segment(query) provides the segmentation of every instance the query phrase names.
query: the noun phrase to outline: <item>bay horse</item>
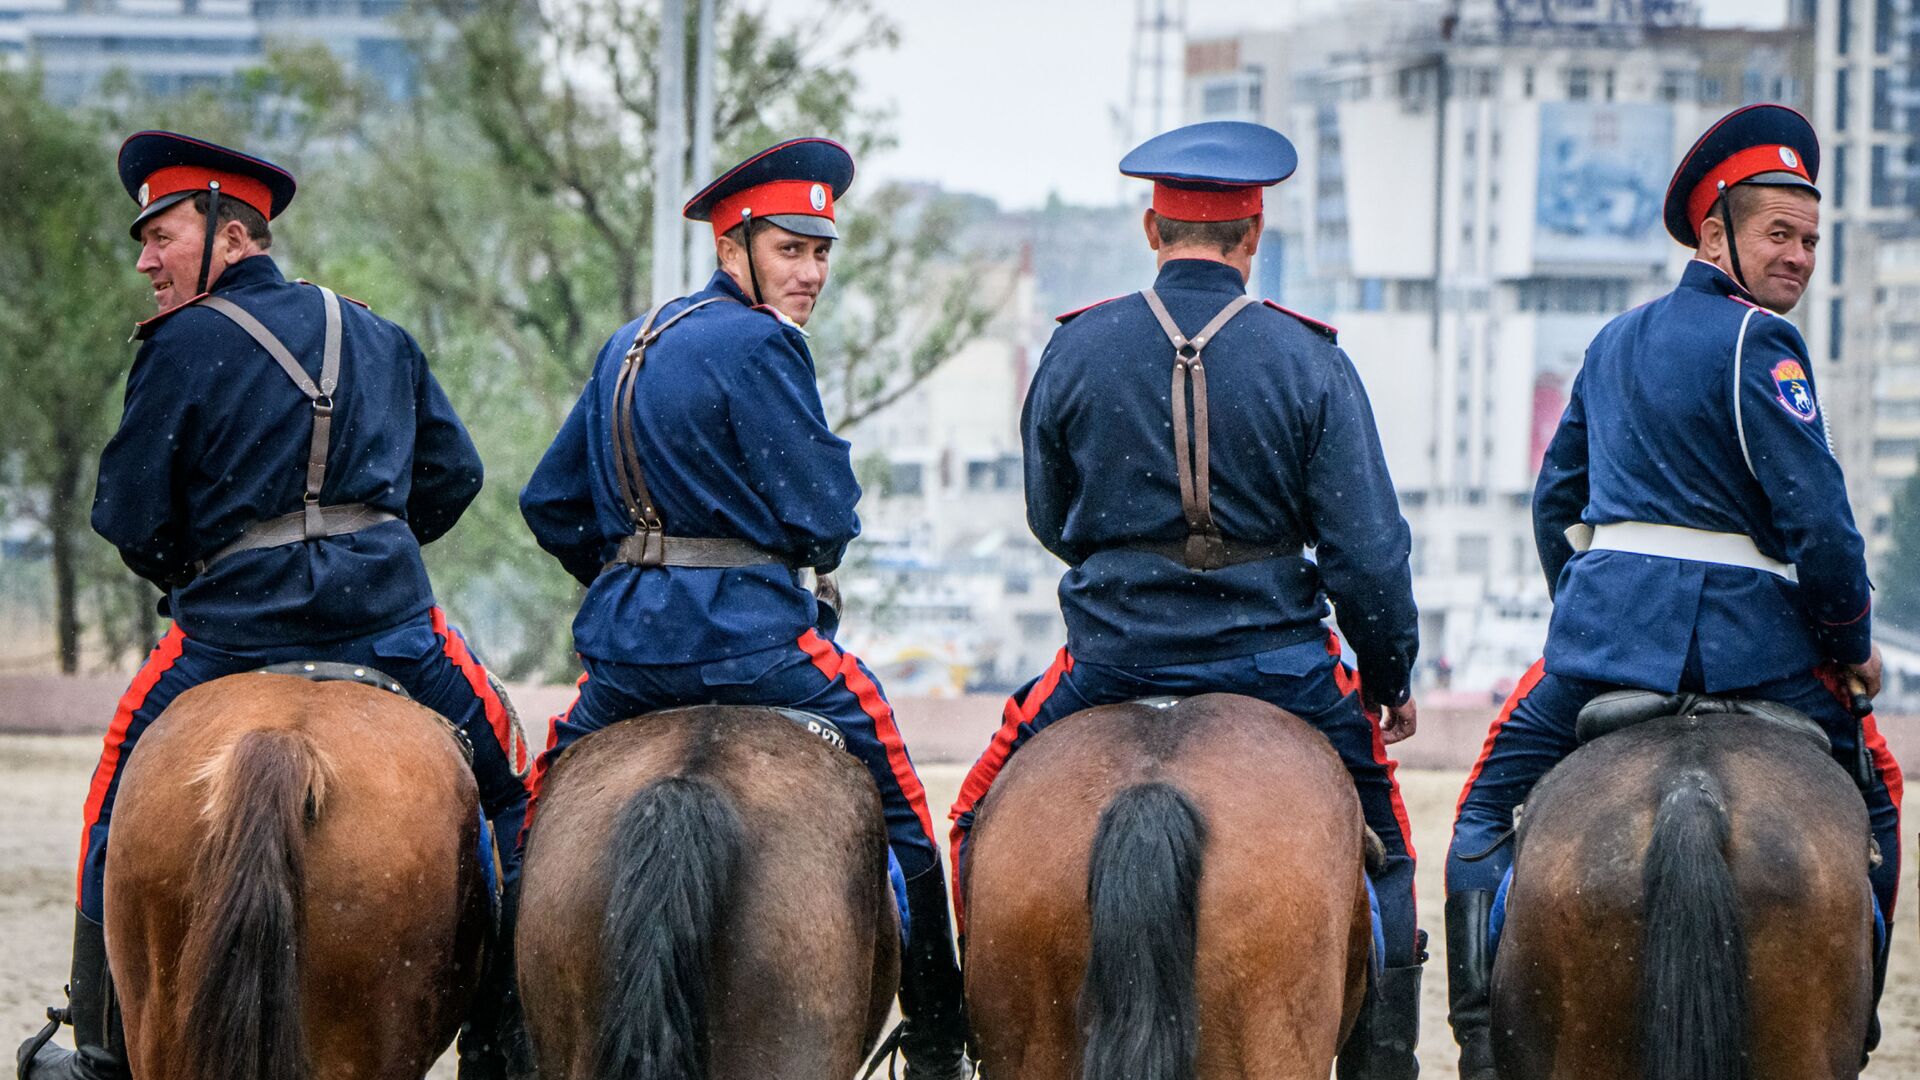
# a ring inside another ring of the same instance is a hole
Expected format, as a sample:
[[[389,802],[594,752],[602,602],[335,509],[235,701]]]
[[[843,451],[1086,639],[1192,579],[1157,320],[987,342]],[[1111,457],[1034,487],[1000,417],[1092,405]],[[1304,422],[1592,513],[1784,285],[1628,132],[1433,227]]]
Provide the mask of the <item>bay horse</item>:
[[[1365,1001],[1372,934],[1363,852],[1365,825],[1352,780],[1327,740],[1300,719],[1264,702],[1232,694],[1204,694],[1163,708],[1140,702],[1082,710],[1044,729],[1012,757],[983,802],[964,851],[962,879],[967,917],[964,987],[983,1075],[1024,1080],[1221,1078],[1325,1080]]]
[[[1871,1005],[1874,937],[1869,871],[1872,843],[1866,809],[1854,782],[1821,745],[1825,737],[1766,720],[1709,714],[1648,720],[1582,746],[1540,780],[1520,820],[1505,925],[1495,958],[1492,987],[1493,1045],[1502,1080],[1621,1080],[1807,1080],[1858,1076]]]
[[[104,879],[105,941],[121,1004],[130,1070],[142,1080],[418,1080],[451,1042],[472,998],[491,915],[477,844],[480,826],[478,790],[447,721],[395,692],[351,681],[318,682],[294,675],[250,673],[220,678],[183,692],[151,726],[123,774]]]
[[[878,790],[857,759],[770,707],[704,705],[656,712],[610,725],[570,746],[547,774],[525,853],[517,950],[522,999],[540,1073],[547,1080],[698,1080],[749,1076],[761,1080],[848,1080],[876,1041],[896,993],[900,962],[900,919],[888,877],[887,841]]]

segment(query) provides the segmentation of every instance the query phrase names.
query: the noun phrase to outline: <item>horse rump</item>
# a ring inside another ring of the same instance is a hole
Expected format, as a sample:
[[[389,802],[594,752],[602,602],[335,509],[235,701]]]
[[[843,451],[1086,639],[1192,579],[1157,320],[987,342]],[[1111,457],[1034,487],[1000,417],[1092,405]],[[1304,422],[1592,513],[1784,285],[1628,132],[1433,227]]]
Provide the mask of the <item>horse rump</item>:
[[[727,796],[713,784],[698,777],[668,776],[643,786],[620,810],[611,840],[612,891],[601,932],[610,979],[595,1056],[597,1077],[624,1080],[698,1080],[708,1075],[707,989],[715,936],[727,910],[743,846],[744,826]]]
[[[1101,813],[1091,850],[1087,890],[1091,929],[1089,957],[1079,1000],[1079,1018],[1084,1037],[1082,1077],[1126,1077],[1130,1080],[1190,1080],[1194,1075],[1198,1047],[1195,965],[1197,946],[1197,896],[1207,832],[1205,819],[1178,787],[1157,782],[1134,785],[1118,793]]]
[[[249,730],[205,766],[196,779],[209,787],[204,811],[211,824],[195,868],[193,895],[199,897],[181,954],[183,982],[190,996],[189,1020],[174,1054],[182,1080],[303,1080],[312,1072],[302,1016],[300,985],[307,832],[323,810],[329,771],[325,759],[305,735],[290,729]]]

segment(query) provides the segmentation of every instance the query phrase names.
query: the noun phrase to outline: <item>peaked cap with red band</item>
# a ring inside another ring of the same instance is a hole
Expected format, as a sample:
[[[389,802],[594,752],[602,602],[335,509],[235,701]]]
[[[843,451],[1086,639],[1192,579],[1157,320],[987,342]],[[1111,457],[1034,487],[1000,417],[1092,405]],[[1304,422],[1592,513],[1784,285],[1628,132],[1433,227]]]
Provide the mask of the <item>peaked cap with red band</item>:
[[[1296,150],[1285,135],[1262,125],[1238,121],[1213,121],[1184,126],[1152,138],[1127,154],[1120,164],[1122,174],[1154,181],[1153,210],[1163,217],[1184,221],[1232,221],[1259,215],[1263,209],[1263,189],[1291,177],[1299,162]]]
[[[143,131],[130,136],[122,145],[118,160],[118,173],[125,189],[141,208],[129,230],[135,240],[139,240],[142,223],[184,199],[218,185],[222,197],[235,199],[253,208],[269,221],[284,211],[296,192],[294,176],[272,163],[212,143],[171,132]]]
[[[1700,228],[1722,190],[1741,184],[1801,187],[1818,197],[1819,143],[1812,124],[1797,111],[1780,105],[1760,104],[1736,109],[1709,129],[1683,158],[1669,186],[1664,205],[1664,224],[1671,235],[1686,247],[1698,247]]]
[[[804,236],[836,240],[838,235],[834,225],[834,202],[849,188],[854,174],[853,158],[843,146],[827,138],[809,137],[784,141],[761,151],[721,175],[689,200],[682,212],[690,220],[711,222],[717,238],[749,217],[766,220],[786,230]]]

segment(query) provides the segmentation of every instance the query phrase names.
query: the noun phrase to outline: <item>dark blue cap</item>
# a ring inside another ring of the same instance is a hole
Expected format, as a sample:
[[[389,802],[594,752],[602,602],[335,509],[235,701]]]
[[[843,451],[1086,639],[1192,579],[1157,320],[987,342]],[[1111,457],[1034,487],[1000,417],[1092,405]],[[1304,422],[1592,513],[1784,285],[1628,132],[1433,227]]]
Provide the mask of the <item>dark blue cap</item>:
[[[1238,121],[1212,121],[1185,126],[1150,139],[1127,154],[1120,164],[1122,174],[1155,181],[1154,210],[1171,219],[1200,221],[1235,220],[1261,212],[1261,189],[1287,179],[1297,168],[1298,156],[1291,142],[1281,133],[1262,125]]]
[[[689,220],[710,221],[719,236],[748,218],[763,219],[797,234],[828,239],[838,238],[834,223],[834,203],[850,186],[855,171],[851,155],[843,146],[826,138],[810,137],[788,140],[762,150],[721,175],[689,200],[682,211]]]
[[[122,145],[118,160],[118,173],[123,186],[141,208],[129,230],[137,241],[142,223],[194,194],[218,187],[223,198],[233,198],[254,208],[269,221],[282,213],[295,195],[296,183],[291,173],[265,160],[192,137],[165,131],[143,131],[130,136]]]
[[[1796,110],[1775,104],[1757,104],[1737,109],[1708,129],[1683,158],[1670,183],[1664,206],[1664,222],[1669,233],[1684,246],[1698,247],[1700,226],[1723,190],[1742,184],[1800,187],[1816,195],[1820,153],[1817,136],[1811,123]]]

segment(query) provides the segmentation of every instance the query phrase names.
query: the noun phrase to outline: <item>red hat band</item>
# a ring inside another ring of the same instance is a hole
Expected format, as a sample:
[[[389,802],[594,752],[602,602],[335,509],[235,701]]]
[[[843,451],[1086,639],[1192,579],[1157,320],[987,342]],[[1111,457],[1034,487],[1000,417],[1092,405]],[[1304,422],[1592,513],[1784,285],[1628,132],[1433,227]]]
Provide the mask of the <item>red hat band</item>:
[[[725,198],[716,203],[710,217],[717,238],[741,222],[743,212],[750,212],[756,219],[776,215],[803,215],[834,220],[832,188],[827,184],[806,180],[781,180],[750,187]]]
[[[1785,172],[1797,175],[1811,183],[1812,179],[1801,155],[1789,145],[1766,144],[1751,147],[1734,154],[1710,171],[1689,195],[1687,207],[1688,219],[1697,233],[1719,195],[1722,185],[1729,188],[1763,174]]]
[[[237,199],[259,212],[263,218],[271,218],[272,197],[268,186],[258,179],[199,167],[182,165],[162,168],[149,175],[142,187],[138,201],[143,209],[158,199],[181,192],[209,190],[211,183],[217,182],[224,197]]]
[[[1162,182],[1155,182],[1152,209],[1159,215],[1174,220],[1200,222],[1231,221],[1252,217],[1263,212],[1263,186],[1250,186],[1219,190],[1203,190],[1176,187]]]

